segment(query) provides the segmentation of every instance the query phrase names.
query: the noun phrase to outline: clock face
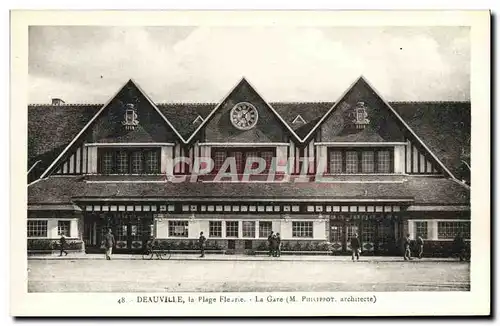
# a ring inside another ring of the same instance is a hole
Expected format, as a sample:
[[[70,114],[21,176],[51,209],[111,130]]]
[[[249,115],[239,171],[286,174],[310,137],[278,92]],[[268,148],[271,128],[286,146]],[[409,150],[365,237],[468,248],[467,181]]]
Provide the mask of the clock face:
[[[258,112],[256,108],[251,104],[247,102],[243,102],[236,104],[233,108],[230,113],[230,119],[234,127],[241,130],[248,130],[252,128],[256,125],[258,118]]]

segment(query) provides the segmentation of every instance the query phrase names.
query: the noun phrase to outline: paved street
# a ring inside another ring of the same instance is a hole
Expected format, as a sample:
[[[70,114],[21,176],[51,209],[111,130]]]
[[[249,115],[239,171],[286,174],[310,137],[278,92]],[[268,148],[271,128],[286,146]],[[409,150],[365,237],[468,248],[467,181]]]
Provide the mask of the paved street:
[[[248,260],[179,260],[173,259],[168,261],[119,259],[108,261],[101,259],[41,259],[28,261],[28,292],[194,292],[198,291],[216,292],[317,291],[462,291],[470,289],[469,264],[452,261],[427,260],[404,262],[397,259],[389,260],[372,260],[353,263],[346,257],[337,257],[331,260],[326,259],[315,261],[294,261],[289,258],[280,262],[276,259]]]

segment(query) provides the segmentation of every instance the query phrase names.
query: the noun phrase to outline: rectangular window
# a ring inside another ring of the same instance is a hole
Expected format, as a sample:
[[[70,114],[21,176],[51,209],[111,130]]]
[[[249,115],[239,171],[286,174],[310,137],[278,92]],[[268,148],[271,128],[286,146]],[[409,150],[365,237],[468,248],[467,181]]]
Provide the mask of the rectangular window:
[[[415,238],[416,238],[421,235],[422,239],[428,239],[428,223],[426,222],[416,222],[414,223],[415,229]]]
[[[188,221],[174,221],[170,220],[168,224],[169,230],[169,237],[188,237]]]
[[[455,221],[451,222],[443,221],[439,221],[438,224],[438,239],[454,239],[458,233],[461,233],[464,239],[470,239],[470,221]]]
[[[216,173],[219,171],[226,159],[231,158],[235,161],[238,174],[242,174],[247,163],[250,158],[262,158],[266,162],[266,166],[264,172],[268,171],[271,167],[272,161],[275,156],[275,148],[214,148],[212,151],[212,158],[214,161],[214,168],[213,172]],[[254,162],[251,166],[252,170],[258,167],[258,163]]]
[[[270,171],[272,163],[272,160],[274,156],[274,152],[270,151],[262,151],[261,154],[261,158],[266,162],[266,166],[264,171]]]
[[[272,230],[272,222],[270,221],[259,221],[259,238],[267,238],[270,234]]]
[[[367,174],[380,173],[393,173],[393,148],[349,148],[330,148],[328,152],[328,163],[327,167],[330,174],[352,174],[363,173]]]
[[[160,161],[159,148],[149,149],[137,149],[133,148],[123,149],[125,148],[118,149],[100,148],[98,152],[100,164],[99,165],[99,173],[104,174],[159,174]]]
[[[363,151],[362,154],[362,173],[374,173],[375,171],[374,156],[374,152],[372,151]]]
[[[358,159],[358,152],[356,151],[347,151],[346,154],[346,173],[352,174],[354,173],[358,173],[358,164],[359,166]]]
[[[64,236],[69,237],[70,237],[70,228],[71,222],[69,221],[58,221],[58,236],[66,235]]]
[[[313,223],[311,222],[292,222],[292,237],[297,238],[313,238]]]
[[[132,174],[142,174],[143,170],[143,164],[142,153],[138,151],[136,152],[132,152],[131,158],[131,162]]]
[[[331,151],[330,154],[330,164],[329,169],[330,167],[330,173],[334,174],[338,173],[342,173],[343,170],[342,165],[342,152],[340,151]]]
[[[255,222],[253,221],[243,221],[242,224],[242,234],[244,238],[255,238]]]
[[[105,152],[102,159],[102,173],[105,174],[109,174],[113,173],[113,153],[111,152]]]
[[[216,151],[215,150],[213,159],[214,161],[214,171],[217,172],[220,170],[223,165],[225,160],[226,160],[226,153],[223,151]]]
[[[47,237],[47,221],[45,220],[29,220],[27,223],[27,236],[30,237]]]
[[[128,153],[125,151],[119,151],[116,155],[116,170],[118,174],[127,174],[128,172],[129,165],[128,158]]]
[[[209,237],[215,238],[219,238],[222,237],[222,221],[210,221],[209,224]]]
[[[226,221],[226,237],[238,237],[238,230],[239,222],[237,221]]]
[[[146,151],[146,167],[145,172],[148,174],[156,174],[160,172],[159,165],[159,159],[158,150],[148,150],[150,151]]]
[[[392,169],[391,168],[391,155],[390,151],[386,150],[382,150],[384,151],[379,151],[377,152],[378,158],[377,156],[378,173],[390,173]]]

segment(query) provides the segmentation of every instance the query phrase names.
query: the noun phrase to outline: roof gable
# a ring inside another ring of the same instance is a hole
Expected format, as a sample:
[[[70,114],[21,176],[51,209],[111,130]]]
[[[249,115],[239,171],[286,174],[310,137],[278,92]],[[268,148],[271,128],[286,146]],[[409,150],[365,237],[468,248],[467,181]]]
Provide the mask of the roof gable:
[[[301,139],[306,136],[322,116],[323,117],[334,103],[330,102],[315,102],[293,103],[282,103],[274,102],[270,104],[273,106],[283,119],[294,131],[299,137]],[[300,115],[305,120],[306,124],[294,123],[294,120]]]
[[[187,140],[188,144],[203,127],[208,138],[211,130],[209,129],[207,134],[207,125],[214,124],[211,120],[216,119],[220,131],[225,131],[220,127],[226,127],[229,123],[230,129],[232,126],[229,120],[229,111],[237,104],[243,102],[249,103],[255,107],[261,116],[258,118],[257,125],[253,128],[242,133],[234,128],[227,130],[226,140],[235,141],[241,137],[248,141],[251,138],[258,139],[262,141],[273,141],[273,138],[278,137],[277,133],[287,131],[294,135],[298,140],[299,138],[293,130],[283,119],[280,115],[256,90],[244,77],[238,83],[210,113]],[[220,137],[224,137],[224,135],[211,135],[216,138]],[[277,129],[278,124],[281,128]],[[248,137],[249,134],[253,134],[252,136]],[[263,122],[272,122],[267,124]]]
[[[132,141],[137,142],[164,141],[172,138],[176,136],[182,139],[177,132],[156,106],[134,81],[130,80],[105,104],[101,107],[42,174],[40,178],[44,177],[54,169],[60,161],[70,150],[76,144],[85,140],[88,142],[127,142]],[[137,114],[137,118],[143,120],[137,127],[130,130],[124,127],[124,117],[125,111],[124,106],[131,105]],[[163,120],[153,118],[154,115],[159,115]]]
[[[388,116],[382,118],[375,115],[373,117],[378,120],[374,125],[378,133],[383,133],[386,135],[381,135],[384,140],[390,139],[394,137],[400,137],[400,131],[404,132],[406,137],[410,137],[416,141],[424,150],[440,167],[446,174],[455,179],[453,174],[426,145],[417,135],[405,121],[375,89],[363,76],[360,76],[341,96],[332,107],[318,122],[311,130],[307,136],[301,140],[304,142],[312,135],[329,119],[332,114],[337,114],[336,118],[333,122],[332,128],[341,128],[342,124],[337,122],[346,118],[346,114],[353,106],[352,100],[363,101],[363,96],[370,95],[370,99],[376,102],[376,105],[382,108],[386,108],[391,117],[390,122],[385,118]],[[347,115],[348,119],[352,119],[352,115]],[[356,139],[350,139],[346,141],[356,141]],[[398,124],[392,124],[393,120]]]

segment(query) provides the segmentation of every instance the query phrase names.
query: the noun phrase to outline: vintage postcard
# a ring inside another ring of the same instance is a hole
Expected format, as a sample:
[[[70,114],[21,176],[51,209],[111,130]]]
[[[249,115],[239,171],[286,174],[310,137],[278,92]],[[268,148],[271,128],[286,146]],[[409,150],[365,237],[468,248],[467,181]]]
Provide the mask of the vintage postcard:
[[[490,13],[486,11],[275,11],[101,11],[13,11],[11,15],[12,100],[11,115],[12,176],[11,247],[12,316],[327,316],[490,315],[490,149]]]

